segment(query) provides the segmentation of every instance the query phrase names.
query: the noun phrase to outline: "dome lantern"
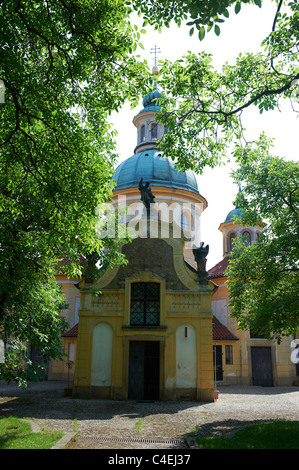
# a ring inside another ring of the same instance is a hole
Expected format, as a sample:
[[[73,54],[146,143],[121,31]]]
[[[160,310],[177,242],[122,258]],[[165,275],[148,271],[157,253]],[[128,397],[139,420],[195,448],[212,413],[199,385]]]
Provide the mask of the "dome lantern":
[[[196,176],[192,170],[183,171],[178,169],[172,159],[163,155],[159,148],[159,142],[162,138],[165,131],[164,125],[158,121],[156,113],[161,110],[161,104],[159,100],[165,99],[155,83],[155,89],[147,93],[142,102],[143,107],[136,115],[133,119],[133,123],[137,129],[137,144],[134,150],[134,155],[124,161],[117,167],[113,177],[116,183],[113,191],[124,191],[133,188],[138,188],[141,178],[146,182],[150,182],[151,187],[168,188],[172,191],[181,190],[188,191],[191,198],[200,198],[200,203],[203,199],[206,207],[206,202],[199,192]],[[158,73],[158,68],[155,62],[155,67],[153,67],[153,74]],[[157,53],[156,46],[155,53]]]
[[[155,91],[147,93],[147,94],[143,99],[143,107],[135,117],[134,116],[133,123],[137,129],[137,145],[133,153],[135,153],[152,148],[158,149],[158,141],[161,140],[165,131],[164,125],[157,121],[156,112],[162,110],[158,100],[163,98],[163,96],[156,87]]]

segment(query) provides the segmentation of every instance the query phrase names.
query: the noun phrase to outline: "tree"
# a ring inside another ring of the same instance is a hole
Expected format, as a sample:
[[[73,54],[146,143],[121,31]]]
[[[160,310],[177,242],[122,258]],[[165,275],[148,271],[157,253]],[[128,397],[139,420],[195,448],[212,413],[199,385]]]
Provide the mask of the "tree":
[[[213,167],[227,160],[227,155],[234,141],[245,141],[246,134],[242,124],[243,113],[250,107],[256,106],[260,113],[277,108],[281,99],[290,99],[293,106],[297,108],[296,93],[299,78],[298,59],[299,29],[299,3],[290,1],[286,6],[282,0],[276,2],[277,7],[273,22],[272,30],[262,43],[261,53],[256,54],[250,53],[240,54],[235,64],[224,64],[221,71],[214,68],[212,55],[205,52],[197,54],[190,53],[181,59],[174,62],[166,60],[161,65],[159,84],[166,98],[161,101],[162,108],[159,118],[168,129],[161,142],[160,147],[163,152],[174,159],[182,169],[192,168],[199,173],[208,165]],[[179,24],[179,14],[183,11],[191,16],[190,27],[190,34],[198,30],[200,39],[207,38],[206,32],[212,29],[218,36],[221,31],[219,26],[229,15],[232,11],[238,13],[243,3],[254,3],[235,1],[218,2],[211,0],[207,2],[178,2],[176,9],[173,2],[166,2],[166,13]],[[163,17],[160,3],[150,2],[152,6],[150,13],[163,24]],[[256,1],[255,4],[261,6],[262,2]],[[149,13],[147,21],[151,21]]]
[[[229,8],[233,6],[236,14],[241,10],[242,4],[254,4],[261,7],[262,1],[260,0],[193,0],[167,0],[163,1],[151,0],[133,0],[132,2],[135,7],[143,17],[145,25],[149,23],[157,29],[163,26],[169,27],[172,20],[180,26],[184,20],[187,25],[191,26],[190,31],[190,35],[194,35],[194,30],[197,29],[200,41],[205,37],[205,33],[213,29],[216,35],[220,35],[220,29],[219,24],[223,23],[229,16]]]
[[[191,35],[197,29],[201,40],[208,29],[220,35],[220,26],[233,7],[237,14],[243,3],[254,3],[260,7],[260,1],[232,0],[183,1],[105,0],[44,0],[1,0],[0,5],[1,54],[0,61],[0,82],[5,88],[5,101],[0,103],[1,126],[0,159],[0,328],[7,343],[7,368],[1,367],[1,377],[25,380],[20,367],[20,358],[27,359],[21,346],[31,341],[45,358],[60,356],[57,332],[64,328],[57,315],[63,300],[52,282],[58,260],[67,257],[69,262],[63,267],[68,275],[80,276],[86,267],[91,275],[97,276],[99,264],[103,269],[123,260],[116,249],[120,239],[100,240],[97,235],[96,222],[97,207],[111,195],[113,167],[116,159],[115,134],[107,119],[110,113],[119,109],[128,98],[134,106],[151,82],[147,67],[134,56],[141,33],[130,21],[130,12],[138,10],[144,17],[146,22],[162,27],[173,19],[178,23],[189,18]],[[272,32],[265,42],[267,56],[242,56],[235,67],[225,66],[222,73],[215,72],[207,55],[186,57],[185,63],[164,64],[161,83],[168,98],[162,118],[170,131],[161,145],[162,150],[172,149],[171,156],[178,159],[182,168],[191,167],[200,172],[205,164],[213,166],[221,160],[232,137],[242,135],[240,114],[247,106],[258,102],[261,111],[272,108],[274,95],[291,96],[292,83],[299,77],[295,65],[298,30],[298,5],[290,2],[290,14],[283,16],[279,2]],[[232,91],[229,82],[235,78],[238,86]],[[43,323],[51,326],[43,337]],[[29,319],[30,315],[35,321],[33,331]],[[82,267],[81,256],[87,261]],[[286,66],[279,63],[286,58]],[[224,137],[219,139],[220,129]],[[197,163],[198,155],[203,161]],[[25,307],[31,305],[30,313]],[[50,308],[49,297],[53,300]]]
[[[242,215],[239,222],[246,226],[254,226],[265,220],[267,224],[257,242],[246,248],[241,237],[235,244],[227,270],[230,299],[231,315],[236,318],[240,328],[252,328],[263,333],[264,337],[281,339],[282,335],[294,335],[299,328],[299,264],[299,162],[287,161],[286,159],[269,155],[269,141],[262,136],[258,145],[249,144],[245,151],[240,145],[236,151],[236,157],[240,164],[239,168],[232,174],[236,184],[242,184],[242,191],[238,194],[236,202],[242,210]]]
[[[15,292],[13,292],[14,302],[13,308],[7,312],[1,323],[2,332],[1,336],[6,346],[5,355],[5,362],[1,366],[1,379],[8,381],[16,381],[19,386],[26,386],[28,380],[41,380],[47,368],[46,364],[50,358],[63,359],[64,353],[61,344],[61,336],[66,332],[68,325],[60,315],[61,308],[66,308],[64,295],[54,278],[45,279],[41,282],[39,272],[23,278],[27,281],[27,285],[19,283]],[[39,359],[36,363],[32,363],[31,356],[32,349],[40,355]],[[24,368],[24,359],[26,364]]]
[[[86,267],[95,274],[99,264],[103,269],[121,260],[116,248],[120,240],[102,240],[96,235],[96,219],[97,207],[111,196],[113,167],[116,159],[115,133],[108,122],[109,113],[118,109],[127,99],[136,104],[148,81],[147,67],[133,56],[141,34],[129,21],[130,7],[123,1],[50,0],[42,2],[38,0],[1,0],[0,5],[0,25],[1,37],[0,78],[5,92],[0,108],[0,332],[6,343],[6,363],[0,365],[0,378],[25,381],[21,360],[28,360],[26,345],[30,344],[39,350],[44,359],[61,356],[60,334],[66,326],[58,315],[62,305],[62,297],[53,281],[56,267],[61,258],[68,258],[64,268],[67,275],[80,276]],[[87,260],[87,264],[81,264],[82,257]]]
[[[200,174],[207,165],[213,167],[227,161],[229,152],[234,155],[239,168],[233,177],[243,189],[237,200],[243,211],[242,224],[254,224],[268,218],[268,226],[262,233],[258,243],[245,249],[243,240],[238,240],[234,249],[227,274],[232,314],[243,328],[251,327],[262,330],[267,337],[275,336],[280,340],[282,334],[294,333],[298,326],[298,163],[269,155],[269,145],[265,136],[261,135],[257,142],[246,142],[246,133],[242,123],[243,113],[250,107],[256,106],[260,113],[278,108],[281,100],[290,99],[294,112],[298,112],[299,69],[298,64],[299,38],[299,3],[294,1],[275,0],[276,8],[271,30],[261,45],[261,52],[257,54],[249,53],[239,55],[234,65],[224,64],[221,71],[214,69],[212,55],[202,52],[197,55],[191,53],[173,63],[169,61],[162,62],[159,82],[165,97],[160,103],[163,107],[158,117],[168,129],[160,144],[160,149],[167,155],[176,160],[179,167],[185,170],[191,168]],[[253,3],[262,8],[262,1],[249,2],[240,0],[219,2],[217,0],[177,2],[165,1],[165,17],[162,11],[162,2],[149,2],[151,7],[147,16],[147,21],[167,26],[172,19],[178,24],[183,20],[190,26],[190,36],[197,31],[200,41],[207,37],[206,32],[213,31],[218,37],[221,33],[220,25],[233,12],[237,14],[244,3]],[[145,14],[145,2],[136,0]]]

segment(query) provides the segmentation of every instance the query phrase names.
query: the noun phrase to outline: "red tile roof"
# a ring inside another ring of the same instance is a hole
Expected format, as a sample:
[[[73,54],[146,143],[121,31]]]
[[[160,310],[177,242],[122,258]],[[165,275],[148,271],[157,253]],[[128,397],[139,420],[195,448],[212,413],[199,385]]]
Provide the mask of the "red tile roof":
[[[64,334],[63,337],[77,337],[78,335],[78,323],[75,325]]]
[[[235,335],[230,332],[228,328],[224,325],[214,316],[213,317],[212,323],[213,333],[213,339],[216,340],[238,340],[238,339]]]
[[[222,277],[225,275],[225,271],[227,267],[229,262],[229,258],[225,258],[218,263],[212,268],[208,271],[208,278],[210,279],[215,278]]]
[[[225,326],[214,316],[212,321],[213,337],[214,340],[238,340],[238,338],[230,332],[226,326]],[[78,335],[78,323],[75,325],[62,336],[66,337],[77,337]]]

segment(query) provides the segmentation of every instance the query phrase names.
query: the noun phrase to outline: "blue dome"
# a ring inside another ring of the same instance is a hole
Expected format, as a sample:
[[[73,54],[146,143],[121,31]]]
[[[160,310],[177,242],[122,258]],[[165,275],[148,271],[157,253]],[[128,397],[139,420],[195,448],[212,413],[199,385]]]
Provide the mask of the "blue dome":
[[[143,104],[144,108],[140,111],[140,113],[148,111],[160,111],[161,107],[157,102],[156,100],[159,99],[163,98],[163,95],[156,88],[155,92],[149,92],[143,99]]]
[[[242,214],[242,209],[237,207],[229,212],[225,220],[225,222],[226,222],[234,221],[236,216],[237,217],[240,218]]]
[[[142,177],[144,182],[150,182],[151,187],[158,186],[163,186],[178,189],[184,189],[199,194],[198,187],[195,175],[191,170],[184,171],[180,171],[174,166],[174,162],[169,158],[163,157],[160,151],[156,149],[149,149],[137,153],[120,164],[117,168],[113,177],[116,182],[116,186],[114,190],[129,188],[134,187],[138,187],[139,183]]]

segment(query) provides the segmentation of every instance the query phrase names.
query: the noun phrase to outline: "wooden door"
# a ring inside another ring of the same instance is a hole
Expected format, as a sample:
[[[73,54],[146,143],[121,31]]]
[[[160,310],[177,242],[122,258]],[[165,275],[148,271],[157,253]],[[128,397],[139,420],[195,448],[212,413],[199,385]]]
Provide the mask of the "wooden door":
[[[128,399],[145,400],[155,400],[159,399],[159,386],[160,364],[160,343],[157,341],[131,341],[129,351],[129,369],[128,392]]]
[[[273,386],[273,377],[272,366],[271,347],[251,347],[252,374],[252,385],[259,386],[269,387]]]
[[[222,352],[222,346],[220,345],[216,345],[218,346],[213,346],[213,353],[214,373],[214,377],[216,377],[216,381],[223,381],[223,371]]]

